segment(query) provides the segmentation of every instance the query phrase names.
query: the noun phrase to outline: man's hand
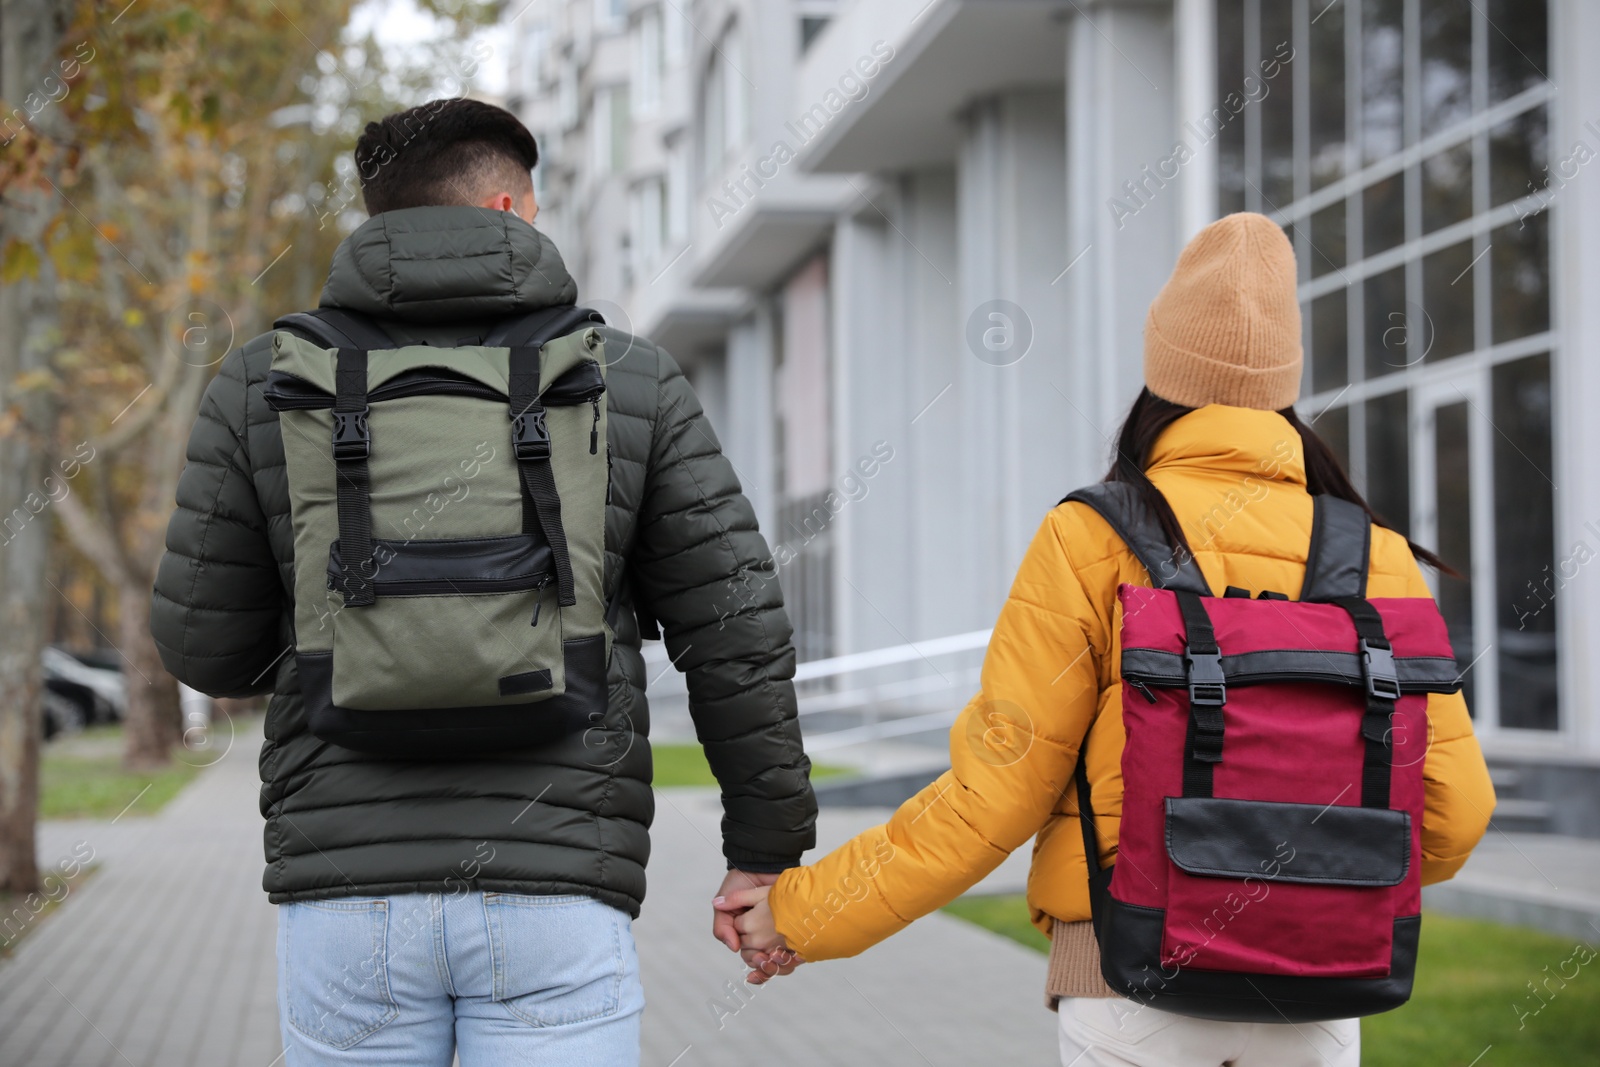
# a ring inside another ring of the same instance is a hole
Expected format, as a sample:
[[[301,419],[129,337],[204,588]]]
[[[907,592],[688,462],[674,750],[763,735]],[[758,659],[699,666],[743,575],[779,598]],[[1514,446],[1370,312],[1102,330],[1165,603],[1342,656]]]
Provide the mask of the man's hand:
[[[738,935],[743,961],[752,968],[745,981],[760,986],[774,976],[789,974],[805,961],[790,949],[782,935],[776,930],[774,917],[768,903],[770,884],[730,892],[717,898],[713,903],[720,913],[731,917]]]
[[[769,887],[777,881],[779,874],[748,872],[732,868],[724,878],[714,900],[713,937],[735,952],[740,952],[740,938],[735,926],[735,917],[739,909],[723,909],[723,902],[733,893]]]

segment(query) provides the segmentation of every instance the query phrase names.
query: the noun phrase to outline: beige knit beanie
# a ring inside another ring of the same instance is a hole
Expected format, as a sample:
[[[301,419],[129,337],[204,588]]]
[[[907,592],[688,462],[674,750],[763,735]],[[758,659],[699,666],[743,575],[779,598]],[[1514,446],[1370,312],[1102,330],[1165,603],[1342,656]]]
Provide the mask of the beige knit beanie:
[[[1296,292],[1296,264],[1293,249],[1283,230],[1263,215],[1239,212],[1216,221],[1198,233],[1182,251],[1173,274],[1153,302],[1145,326],[1144,382],[1156,396],[1190,408],[1213,404],[1273,410],[1289,407],[1298,399],[1302,373],[1301,314]]]

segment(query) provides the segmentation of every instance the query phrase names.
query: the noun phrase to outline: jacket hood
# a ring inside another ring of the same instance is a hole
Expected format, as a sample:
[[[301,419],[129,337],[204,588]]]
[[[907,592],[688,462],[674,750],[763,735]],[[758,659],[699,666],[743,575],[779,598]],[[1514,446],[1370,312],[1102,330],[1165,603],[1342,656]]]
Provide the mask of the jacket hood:
[[[1211,404],[1179,417],[1162,432],[1151,451],[1147,471],[1179,467],[1232,475],[1247,475],[1304,486],[1306,482],[1303,444],[1299,434],[1283,416],[1274,411]]]
[[[514,213],[467,206],[431,206],[390,211],[371,217],[339,244],[319,304],[380,317],[415,322],[445,322],[525,313],[576,301],[577,289],[552,241]]]

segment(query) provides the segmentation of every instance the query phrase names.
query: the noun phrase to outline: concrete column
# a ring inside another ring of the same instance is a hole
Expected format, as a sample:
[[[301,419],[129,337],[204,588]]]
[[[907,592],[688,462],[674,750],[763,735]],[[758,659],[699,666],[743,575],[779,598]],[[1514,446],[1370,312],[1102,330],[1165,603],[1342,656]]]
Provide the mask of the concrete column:
[[[894,477],[906,479],[908,502],[902,526],[912,531],[906,550],[913,579],[909,601],[915,631],[907,631],[912,639],[936,637],[972,627],[969,582],[970,547],[957,516],[965,487],[958,474],[966,441],[958,376],[967,356],[961,340],[962,322],[958,301],[957,180],[952,170],[942,168],[914,172],[899,181],[899,204],[891,214],[905,239],[895,235],[889,243],[892,267],[904,292],[896,339],[884,354],[902,364],[902,388],[908,401],[896,455]]]
[[[1053,283],[1066,265],[1065,138],[1063,107],[1058,93],[1044,90],[1008,93],[973,105],[959,159],[958,190],[960,246],[959,309],[963,317],[958,401],[961,411],[963,518],[970,550],[976,625],[985,625],[999,608],[1029,541],[1046,511],[1073,486],[1066,484],[1059,457],[1071,444],[1063,411],[1069,360],[1062,289]]]
[[[698,398],[709,422],[720,439],[728,420],[729,399],[726,369],[726,347],[710,347],[698,353],[692,363],[685,367],[685,375]]]
[[[1059,284],[1067,289],[1073,363],[1073,420],[1078,444],[1071,454],[1072,481],[1088,482],[1103,474],[1113,431],[1142,384],[1142,329],[1148,306],[1169,273],[1180,245],[1181,189],[1163,175],[1189,164],[1172,162],[1178,139],[1176,115],[1177,82],[1171,4],[1081,4],[1069,15],[1066,84],[1068,144],[1068,257],[1083,256]]]
[[[842,215],[834,228],[831,259],[833,452],[835,459],[835,491],[848,502],[835,520],[835,646],[843,652],[882,647],[928,636],[920,631],[914,562],[919,518],[911,509],[916,450],[911,446],[910,421],[919,403],[907,389],[906,376],[917,352],[903,334],[906,284],[897,249],[901,241],[878,212],[863,201],[858,212]],[[896,187],[869,189],[872,202],[893,217],[904,212]]]
[[[776,539],[776,507],[773,415],[774,323],[769,300],[761,300],[753,314],[737,324],[728,332],[724,373],[726,399],[722,421],[717,427],[726,454],[735,467],[746,495],[751,501],[762,530],[770,542]]]
[[[1590,162],[1560,189],[1551,205],[1553,327],[1560,337],[1553,361],[1554,426],[1556,559],[1564,577],[1572,575],[1557,600],[1561,712],[1574,752],[1600,756],[1600,561],[1600,481],[1594,477],[1594,456],[1600,453],[1600,422],[1591,413],[1600,395],[1600,304],[1592,295],[1600,291],[1600,162]],[[1552,108],[1551,158],[1566,158],[1579,142],[1600,153],[1600,70],[1589,53],[1593,42],[1600,39],[1600,6],[1586,0],[1556,0],[1551,5],[1551,78],[1561,88]],[[1580,555],[1578,545],[1586,545],[1589,553]]]
[[[971,556],[958,516],[964,491],[959,473],[964,414],[956,399],[961,347],[956,295],[955,182],[950,171],[935,169],[864,187],[867,194],[835,227],[831,261],[835,454],[841,483],[864,460],[876,473],[864,479],[836,520],[836,632],[840,651],[856,651],[945,635],[973,625],[968,585]]]
[[[1216,96],[1216,0],[1174,0],[1174,39],[1176,79],[1175,117],[1180,124],[1197,120],[1209,111]],[[1184,167],[1176,182],[1180,198],[1179,219],[1179,239],[1184,242],[1217,217],[1217,152],[1215,140],[1202,142],[1198,136],[1189,137],[1195,155]]]

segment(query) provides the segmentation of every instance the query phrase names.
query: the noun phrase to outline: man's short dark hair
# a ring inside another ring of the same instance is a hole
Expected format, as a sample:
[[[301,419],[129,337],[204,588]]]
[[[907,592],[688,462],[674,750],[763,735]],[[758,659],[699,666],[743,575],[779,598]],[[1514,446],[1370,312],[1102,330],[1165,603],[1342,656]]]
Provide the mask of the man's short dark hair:
[[[519,192],[531,182],[530,172],[539,159],[535,139],[521,121],[504,109],[478,100],[444,97],[369,123],[355,146],[354,155],[366,207],[370,215],[403,208],[436,205],[472,205],[498,191]]]

